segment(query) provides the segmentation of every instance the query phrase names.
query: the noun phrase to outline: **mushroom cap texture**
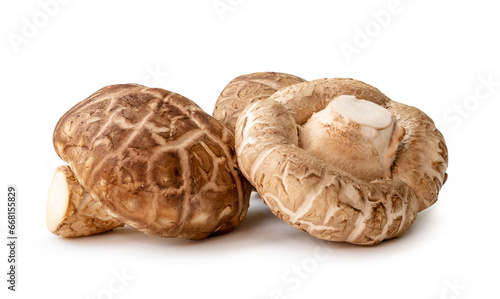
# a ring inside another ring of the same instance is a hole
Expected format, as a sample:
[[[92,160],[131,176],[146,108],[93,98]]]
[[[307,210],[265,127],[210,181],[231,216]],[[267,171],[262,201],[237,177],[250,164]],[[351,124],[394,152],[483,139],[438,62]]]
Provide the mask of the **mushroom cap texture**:
[[[129,225],[149,234],[190,239],[199,239],[232,231],[242,220],[248,209],[251,187],[236,168],[236,159],[234,151],[234,136],[218,121],[206,113],[192,101],[178,94],[166,90],[133,84],[107,86],[101,89],[69,110],[57,123],[53,137],[54,149],[62,159],[69,163],[81,185],[108,213]]]
[[[249,105],[242,113],[237,122],[235,134],[238,160],[241,171],[256,189],[273,213],[289,224],[318,238],[333,241],[342,241],[363,245],[371,245],[402,235],[413,223],[418,212],[430,206],[437,200],[438,192],[446,180],[448,154],[444,139],[430,118],[419,109],[392,101],[375,87],[353,79],[335,78],[299,83],[280,90],[267,99]],[[405,129],[405,135],[398,148],[389,178],[366,181],[356,178],[301,148],[298,143],[298,126],[305,124],[312,114],[325,108],[331,100],[340,95],[352,95],[359,99],[369,100],[388,109]]]
[[[212,115],[221,122],[234,133],[237,119],[245,107],[252,103],[268,98],[277,91],[281,89],[297,83],[303,82],[306,80],[290,74],[275,72],[258,72],[240,76],[230,81],[221,93],[216,102],[215,107]]]

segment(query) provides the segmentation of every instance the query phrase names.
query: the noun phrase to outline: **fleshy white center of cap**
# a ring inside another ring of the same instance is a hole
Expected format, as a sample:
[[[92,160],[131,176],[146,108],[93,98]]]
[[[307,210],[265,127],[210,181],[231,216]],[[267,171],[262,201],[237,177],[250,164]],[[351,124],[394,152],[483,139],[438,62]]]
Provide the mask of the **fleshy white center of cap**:
[[[363,125],[367,125],[376,129],[381,129],[386,128],[392,124],[392,114],[386,109],[372,102],[358,99],[354,96],[348,95],[341,95],[332,100],[331,104],[332,108],[353,122]]]

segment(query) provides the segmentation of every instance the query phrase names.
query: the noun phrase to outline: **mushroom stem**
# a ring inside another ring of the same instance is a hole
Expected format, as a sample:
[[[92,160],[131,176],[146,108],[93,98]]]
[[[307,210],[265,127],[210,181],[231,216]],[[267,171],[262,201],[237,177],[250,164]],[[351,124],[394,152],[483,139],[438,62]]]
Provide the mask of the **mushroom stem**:
[[[124,226],[124,223],[111,216],[95,202],[91,195],[84,190],[77,180],[72,170],[68,165],[64,165],[57,168],[53,179],[49,189],[46,219],[48,229],[56,235],[67,237],[75,237],[86,236],[100,233],[111,230],[118,227]]]
[[[396,122],[396,118],[386,109],[381,106],[369,101],[358,99],[354,96],[342,95],[332,100],[326,108],[312,115],[310,119],[300,128],[299,145],[304,149],[323,159],[342,170],[349,173],[358,178],[368,181],[390,177],[390,169],[400,142],[404,136],[404,128]]]

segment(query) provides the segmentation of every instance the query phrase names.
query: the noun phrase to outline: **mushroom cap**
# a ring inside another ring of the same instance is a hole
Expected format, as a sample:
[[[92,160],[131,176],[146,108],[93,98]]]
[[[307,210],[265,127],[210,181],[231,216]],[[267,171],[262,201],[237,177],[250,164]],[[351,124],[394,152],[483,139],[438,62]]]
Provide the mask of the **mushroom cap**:
[[[272,94],[281,89],[297,83],[303,82],[306,80],[290,74],[275,72],[258,72],[242,75],[230,81],[221,93],[216,102],[215,107],[213,112],[213,116],[224,124],[233,134],[238,117],[245,107],[254,102],[269,98]]]
[[[251,188],[236,167],[236,159],[233,146],[234,138],[230,131],[190,100],[178,94],[158,88],[149,88],[134,84],[111,85],[101,89],[69,110],[58,122],[54,132],[53,141],[56,152],[64,160],[69,163],[81,185],[108,213],[129,225],[149,234],[190,239],[198,239],[231,231],[242,221],[248,208]]]
[[[236,148],[240,169],[275,215],[291,225],[321,239],[347,242],[363,245],[372,245],[401,235],[412,225],[418,212],[434,203],[442,184],[446,181],[447,149],[443,137],[429,117],[416,108],[392,101],[375,87],[353,79],[335,78],[299,83],[280,90],[267,99],[249,105],[241,114],[236,125]],[[342,95],[350,95],[373,102],[389,110],[406,131],[393,161],[391,177],[369,181],[361,180],[303,149],[299,145],[298,130],[313,114],[325,108],[331,100]]]

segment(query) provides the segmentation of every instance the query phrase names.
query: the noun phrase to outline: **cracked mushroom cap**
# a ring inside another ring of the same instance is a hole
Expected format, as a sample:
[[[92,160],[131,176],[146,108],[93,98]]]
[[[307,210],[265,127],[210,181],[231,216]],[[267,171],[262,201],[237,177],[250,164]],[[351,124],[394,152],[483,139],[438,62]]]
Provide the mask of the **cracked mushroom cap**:
[[[446,180],[447,150],[444,139],[430,118],[419,109],[392,101],[377,89],[358,80],[338,78],[334,79],[323,79],[296,84],[275,93],[268,99],[251,104],[241,113],[236,126],[236,148],[240,169],[256,189],[273,213],[289,224],[318,238],[333,241],[342,241],[363,245],[372,245],[401,235],[412,225],[418,212],[430,206],[437,200],[438,192]]]
[[[236,159],[233,146],[234,138],[230,131],[190,100],[178,94],[158,88],[149,88],[134,84],[107,86],[70,109],[58,122],[54,131],[53,142],[57,154],[69,164],[80,184],[103,208],[108,214],[131,226],[149,234],[167,237],[177,237],[189,239],[198,239],[231,231],[242,221],[248,208],[250,187],[236,167]]]
[[[237,119],[245,107],[252,103],[268,98],[276,92],[281,89],[297,83],[303,82],[306,80],[290,74],[274,72],[258,72],[240,76],[234,79],[226,86],[217,99],[213,113],[213,116],[225,125],[233,134],[235,129]]]

